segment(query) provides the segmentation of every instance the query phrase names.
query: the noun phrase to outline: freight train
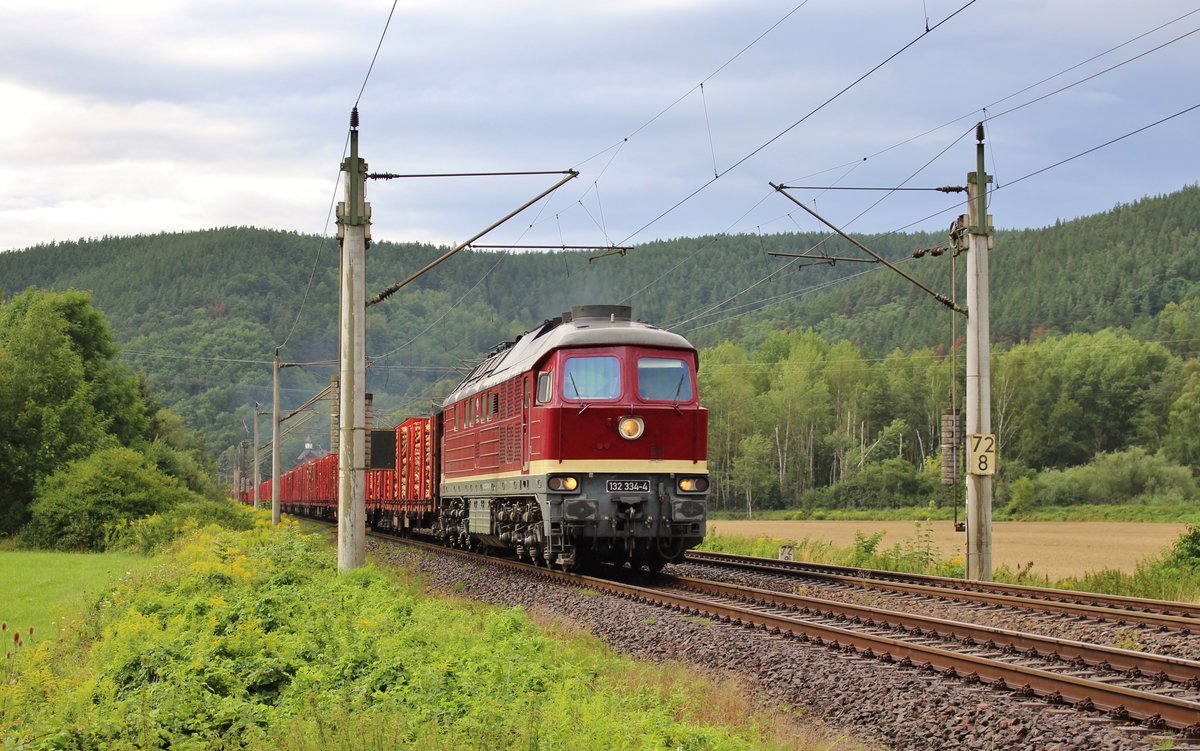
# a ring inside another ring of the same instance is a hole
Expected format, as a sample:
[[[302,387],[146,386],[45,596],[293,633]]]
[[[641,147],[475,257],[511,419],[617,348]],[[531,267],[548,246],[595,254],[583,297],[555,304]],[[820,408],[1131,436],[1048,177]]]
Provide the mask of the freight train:
[[[366,474],[367,520],[374,528],[430,536],[449,546],[505,553],[546,565],[576,570],[596,561],[658,571],[665,563],[678,561],[705,536],[709,479],[707,471],[707,410],[700,404],[696,376],[699,364],[697,350],[682,336],[632,319],[629,306],[580,306],[498,346],[472,369],[434,415],[410,418],[395,428],[395,469],[369,469]],[[337,514],[337,456],[332,454],[301,465],[281,477],[281,510],[331,520]],[[262,483],[259,498],[270,498],[270,482]]]

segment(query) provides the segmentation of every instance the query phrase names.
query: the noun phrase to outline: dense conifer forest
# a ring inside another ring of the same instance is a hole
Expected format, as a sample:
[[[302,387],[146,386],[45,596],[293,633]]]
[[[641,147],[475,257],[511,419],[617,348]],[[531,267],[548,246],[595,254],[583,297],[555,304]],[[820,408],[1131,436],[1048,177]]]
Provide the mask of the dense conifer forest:
[[[592,260],[587,252],[463,252],[368,312],[369,389],[375,394],[377,425],[389,425],[430,407],[457,382],[459,370],[495,345],[579,303],[631,303],[636,317],[680,331],[702,347],[702,388],[712,413],[711,464],[718,477],[718,504],[852,506],[888,487],[898,499],[938,497],[926,465],[937,452],[937,415],[949,402],[952,312],[878,264],[804,264],[768,252],[862,257],[850,244],[815,233],[683,238],[646,243],[625,255]],[[1200,188],[1193,186],[1045,228],[998,232],[991,257],[994,415],[1011,481],[1038,478],[1043,486],[1017,488],[1031,497],[1094,500],[1095,493],[1052,473],[1136,450],[1156,461],[1194,471],[1200,461],[1200,247]],[[109,321],[124,363],[151,383],[160,399],[220,453],[246,437],[250,402],[270,403],[270,357],[280,343],[284,362],[318,363],[336,357],[338,255],[335,239],[232,226],[206,231],[61,242],[0,254],[0,291],[7,300],[27,288],[88,290]],[[913,259],[912,249],[946,244],[944,234],[858,235],[858,239],[941,293],[952,290],[952,254]],[[368,291],[377,292],[445,251],[430,245],[379,242],[368,251]],[[300,405],[329,382],[331,365],[284,369],[284,407]],[[289,434],[284,451],[293,456],[307,437],[326,446],[329,418],[319,411]],[[1172,498],[1195,495],[1188,478],[1155,479]]]

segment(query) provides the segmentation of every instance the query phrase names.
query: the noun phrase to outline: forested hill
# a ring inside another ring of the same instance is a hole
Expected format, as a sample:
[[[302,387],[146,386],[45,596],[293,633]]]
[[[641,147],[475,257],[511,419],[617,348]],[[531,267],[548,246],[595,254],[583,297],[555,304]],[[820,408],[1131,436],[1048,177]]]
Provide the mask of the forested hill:
[[[1148,335],[1154,317],[1169,303],[1200,297],[1200,188],[1192,186],[1173,194],[1144,199],[1098,215],[1057,223],[1051,228],[998,232],[990,259],[992,336],[999,343],[1023,341],[1049,333],[1090,332],[1119,325]],[[874,266],[870,272],[831,289],[777,305],[756,314],[704,329],[702,340],[741,339],[751,344],[780,327],[813,326],[830,341],[845,339],[862,344],[869,352],[882,356],[894,348],[937,347],[950,342],[950,315],[938,303],[892,272]],[[900,267],[935,290],[950,294],[949,254],[937,258],[907,259]],[[965,302],[964,264],[959,264],[958,300]],[[909,246],[920,245],[915,237]]]
[[[589,262],[588,252],[523,253],[463,252],[368,313],[368,352],[376,358],[371,378],[380,424],[426,407],[458,378],[455,368],[482,355],[489,347],[579,303],[628,302],[638,318],[671,326],[705,346],[729,337],[753,348],[772,330],[814,327],[829,340],[845,338],[878,355],[896,347],[941,346],[949,343],[950,313],[884,268],[848,263],[779,269],[789,262],[767,252],[807,252],[825,238],[815,233],[684,238],[648,243],[627,253]],[[335,240],[277,231],[225,227],[208,231],[63,242],[0,254],[0,289],[7,297],[29,286],[88,290],[108,318],[132,368],[146,370],[166,403],[220,449],[243,438],[247,402],[270,402],[270,367],[263,364],[282,341],[284,361],[307,362],[331,359],[336,353],[337,253]],[[998,233],[992,257],[992,332],[999,341],[1017,341],[1049,331],[1090,331],[1114,325],[1146,330],[1164,305],[1200,295],[1200,188],[1191,187],[1171,195],[1144,199],[1099,215],[1060,223],[1051,228]],[[445,250],[428,245],[377,243],[368,253],[368,291],[373,293],[413,271]],[[942,234],[860,235],[860,241],[893,260],[908,259],[913,248],[944,244]],[[326,384],[332,368],[286,368],[284,407],[300,404]],[[904,261],[904,268],[939,291],[950,292],[950,256]],[[863,256],[841,240],[825,242],[815,253]],[[327,427],[318,420],[297,431],[296,442],[307,432],[324,444]]]

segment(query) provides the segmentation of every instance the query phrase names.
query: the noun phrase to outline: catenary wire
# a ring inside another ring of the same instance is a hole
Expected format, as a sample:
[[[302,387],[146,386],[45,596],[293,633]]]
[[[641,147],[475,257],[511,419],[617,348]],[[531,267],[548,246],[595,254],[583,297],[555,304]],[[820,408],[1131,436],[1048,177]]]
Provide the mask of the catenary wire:
[[[1004,187],[1005,189],[1023,181],[1106,147],[1190,112],[1200,108],[1200,103],[1198,103],[1091,148],[1007,182]],[[950,207],[926,216],[901,227],[891,230],[888,234],[897,233],[933,218],[958,209],[963,205],[961,201]],[[846,282],[864,275],[878,271],[880,269],[868,269],[861,272],[829,281],[829,286]],[[688,329],[691,332],[744,315],[755,310],[748,311],[727,316],[712,322]],[[989,196],[1003,188],[996,187],[988,191]],[[671,328],[679,326],[690,321],[675,323]],[[902,259],[897,263],[903,263],[913,259]],[[693,320],[707,314],[702,314],[691,318]]]
[[[1200,31],[1200,26],[1159,45],[1081,79],[1060,88],[1037,97],[991,116],[988,120],[998,118],[1012,113],[1050,97],[1058,94],[1089,81],[1164,48],[1169,45],[1182,40]]]
[[[328,240],[329,228],[336,204],[338,190],[340,185],[341,170],[339,166],[338,175],[334,182],[334,187],[326,217],[321,239],[314,258],[309,278],[296,315],[287,335],[282,342],[277,345],[278,350],[284,348],[290,340],[297,327],[314,283],[319,261]],[[349,145],[350,135],[348,131],[339,165],[344,162]]]
[[[398,2],[398,0],[393,0],[392,5],[369,66],[353,106],[357,107],[360,102],[372,72],[385,38]]]
[[[982,107],[978,108],[861,158],[861,162],[869,160],[969,118],[974,117],[980,109],[985,112],[998,105],[1126,46],[1195,14],[1200,12],[1198,8],[1168,21],[1055,73],[992,102]],[[846,165],[840,165],[815,173],[786,181],[795,182],[838,169]],[[1186,37],[1195,32],[1189,32],[1155,48],[1150,51],[1157,51]],[[1110,67],[1102,72],[1109,72],[1146,54],[1143,53]],[[1060,93],[1095,77],[1090,75],[1053,93]],[[985,116],[985,120],[995,116]]]
[[[1120,66],[1163,48],[1168,44],[1173,43],[1193,34],[1197,31],[1200,31],[1200,29],[1198,29],[1188,32],[1173,39],[1166,43],[1159,45],[1156,47],[1126,60],[1116,65],[1110,67],[1101,72],[1080,80],[1065,87],[1063,87],[1051,93],[1017,106],[1005,111],[992,116],[987,119],[994,119],[999,117],[1016,111],[1028,105],[1046,98],[1054,94],[1060,93],[1078,84],[1102,74],[1110,71]],[[1023,180],[1045,171],[1061,165],[1099,149],[1117,142],[1149,128],[1179,116],[1200,106],[1199,104],[1176,113],[1161,120],[1125,134],[1117,138],[1105,143],[1080,153],[1054,164],[1048,166],[1043,168],[1042,169],[1024,176],[1006,184],[1007,185],[1011,185],[1015,183]],[[962,205],[961,202],[949,208],[928,216],[921,219],[916,222],[911,223],[899,229],[892,231],[897,232],[908,228],[925,221],[929,219],[953,210],[957,208]],[[712,308],[710,308],[706,311],[691,319],[686,320],[671,326],[672,327],[685,324],[698,317],[702,317],[706,316],[709,312],[717,307],[720,307],[720,303]],[[757,286],[766,279],[757,282],[741,292],[733,296],[736,297],[753,288]],[[844,281],[855,277],[860,275],[864,273],[868,273],[873,270],[868,270],[857,274],[853,275],[849,277],[843,277],[840,281]],[[877,201],[876,204],[873,204],[857,216],[851,222],[862,216],[865,213],[879,203]],[[1136,39],[1140,38],[1159,29],[1168,24],[1163,25],[1158,27],[1150,32],[1147,32],[1134,38]],[[992,189],[988,191],[988,197],[990,201],[991,194],[998,190],[1000,186],[998,184],[997,187]],[[1180,17],[1179,19],[1175,19],[1176,21],[1188,16],[1196,12],[1200,12],[1200,10],[1198,10]],[[1130,42],[1126,42],[1111,49],[1116,49],[1119,47]],[[997,101],[1003,101],[1015,95],[1011,95],[1003,99]],[[1079,66],[1078,65],[1070,67],[1067,71]],[[1029,87],[1026,87],[1026,89],[1022,89],[1022,91],[1026,91],[1033,86]],[[1089,58],[1089,61],[1094,59],[1100,55],[1092,57],[1094,58]],[[956,120],[950,122],[955,122],[964,118],[959,118]],[[946,126],[942,125],[944,126],[939,126],[939,129]],[[691,329],[692,331],[696,330],[695,328]],[[1169,23],[1175,23],[1173,21]],[[1100,54],[1106,54],[1105,52]],[[1043,80],[1049,80],[1048,78]],[[834,189],[833,187],[828,189]],[[1080,63],[1079,65],[1084,64]],[[1034,86],[1039,85],[1035,84]]]
[[[375,360],[382,360],[409,346],[443,320],[452,310],[456,310],[463,301],[489,277],[504,260],[507,256],[502,254],[494,264],[476,281],[474,285],[458,298],[453,305],[446,307],[445,311],[435,320],[406,342],[398,347],[381,355],[371,358]],[[372,364],[373,368],[380,367]]]
[[[287,345],[296,329],[313,285],[319,261],[328,239],[328,229],[335,205],[341,174],[340,165],[338,177],[335,181],[333,194],[327,214],[321,240],[315,255],[309,279],[298,310],[287,335],[276,347],[281,349]],[[390,25],[398,0],[393,0],[393,2],[378,43],[354,103],[354,109],[360,103]],[[339,165],[344,162],[349,145],[350,135],[348,130]]]
[[[670,329],[684,325],[700,317],[704,317],[740,296],[768,281],[801,261],[804,257],[796,257],[769,274],[729,297],[715,304],[709,306],[701,312],[688,318],[673,323],[664,327]],[[965,131],[906,178],[897,188],[903,187],[906,183],[912,180],[945,154],[975,128]],[[848,227],[889,197],[893,193],[889,192],[868,206],[842,226]],[[833,235],[829,234],[816,245],[810,251],[832,239]]]
[[[613,149],[617,149],[621,147],[633,137],[652,124],[683,101],[700,87],[704,83],[708,82],[736,60],[808,3],[810,0],[805,0],[795,6],[752,41],[718,67],[698,84],[692,87],[668,105],[617,142],[607,147],[578,163],[578,167],[585,164]]]
[[[617,244],[624,245],[651,226],[655,224],[698,195],[722,176],[732,171],[762,151],[849,91],[935,30],[964,11],[979,0],[970,0],[943,19],[926,30],[853,81],[777,134],[753,149],[719,174],[701,185],[686,196],[621,240]]]

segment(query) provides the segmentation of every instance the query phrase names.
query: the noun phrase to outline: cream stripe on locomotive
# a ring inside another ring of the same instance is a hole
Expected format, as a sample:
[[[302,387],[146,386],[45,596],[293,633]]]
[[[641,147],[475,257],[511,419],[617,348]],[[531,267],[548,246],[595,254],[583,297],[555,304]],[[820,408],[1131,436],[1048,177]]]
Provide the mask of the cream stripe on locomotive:
[[[667,473],[682,474],[707,474],[707,462],[686,460],[572,460],[561,462],[557,460],[538,460],[530,463],[529,472],[514,471],[499,473],[490,473],[448,478],[443,474],[441,478],[441,484],[522,478],[550,474],[663,474]]]

